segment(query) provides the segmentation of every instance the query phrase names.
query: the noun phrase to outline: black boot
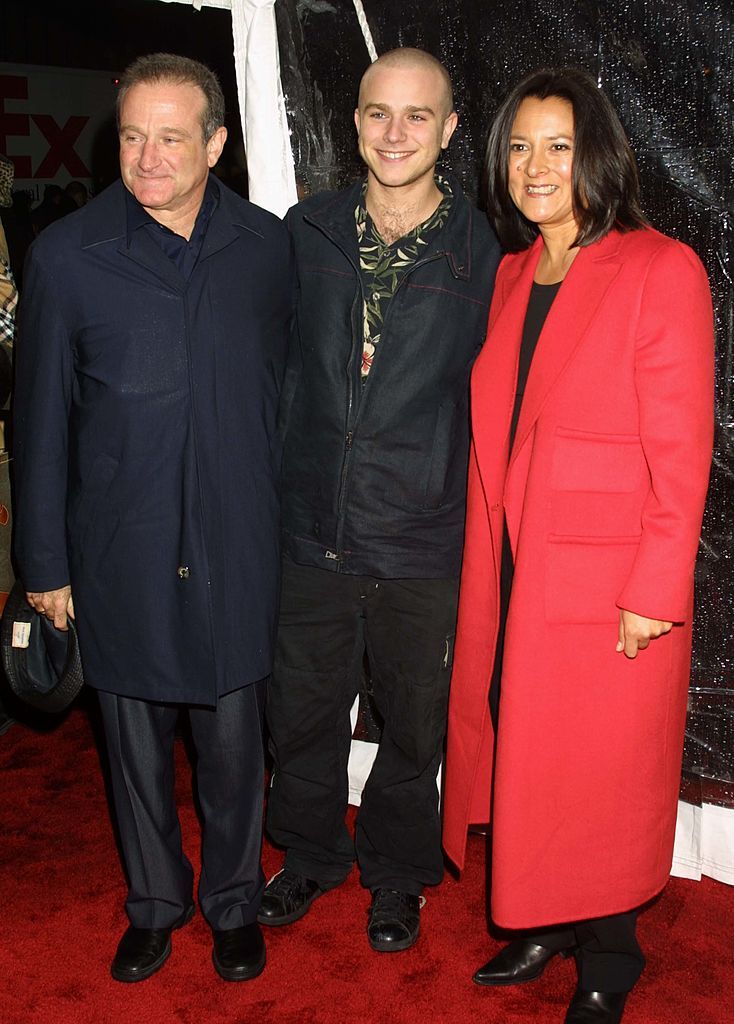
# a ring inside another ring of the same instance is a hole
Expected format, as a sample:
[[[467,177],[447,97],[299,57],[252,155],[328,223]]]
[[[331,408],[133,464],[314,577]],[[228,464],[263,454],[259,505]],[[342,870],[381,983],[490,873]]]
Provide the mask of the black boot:
[[[628,992],[609,993],[594,991],[587,991],[577,988],[567,1012],[564,1024],[617,1024],[621,1021]]]
[[[503,948],[496,956],[476,971],[472,980],[479,985],[512,985],[531,981],[540,977],[557,952],[524,939],[516,939]],[[562,955],[567,956],[569,951],[563,951]]]

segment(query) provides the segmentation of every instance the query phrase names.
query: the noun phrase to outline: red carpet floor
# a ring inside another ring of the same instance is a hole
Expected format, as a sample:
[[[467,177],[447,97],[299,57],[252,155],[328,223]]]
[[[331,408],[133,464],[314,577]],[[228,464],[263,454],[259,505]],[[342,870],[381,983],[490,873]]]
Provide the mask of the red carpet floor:
[[[169,1024],[384,1024],[561,1022],[575,982],[573,964],[555,961],[537,983],[489,991],[472,985],[470,975],[499,945],[486,934],[484,919],[484,843],[472,837],[468,867],[460,883],[451,877],[430,894],[422,918],[423,933],[414,949],[394,955],[375,954],[366,946],[365,927],[369,897],[354,874],[344,886],[319,900],[305,919],[287,928],[267,930],[268,965],[263,976],[249,983],[231,984],[217,978],[210,962],[210,933],[200,914],[174,938],[173,954],[162,971],[146,982],[126,987],[112,981],[108,965],[126,921],[122,910],[124,891],[92,733],[85,710],[75,710],[51,732],[41,733],[16,725],[0,741],[2,804],[0,863],[2,926],[0,933],[0,1023],[8,1024]],[[731,958],[734,930],[734,890],[707,879],[700,883],[672,879],[663,895],[641,919],[640,938],[648,957],[648,968],[629,1002],[624,1024],[731,1024],[734,1020],[734,965]],[[190,795],[190,771],[179,743],[179,795],[185,843],[193,863],[197,862],[198,828]],[[280,854],[265,846],[265,871],[270,875],[279,868]]]

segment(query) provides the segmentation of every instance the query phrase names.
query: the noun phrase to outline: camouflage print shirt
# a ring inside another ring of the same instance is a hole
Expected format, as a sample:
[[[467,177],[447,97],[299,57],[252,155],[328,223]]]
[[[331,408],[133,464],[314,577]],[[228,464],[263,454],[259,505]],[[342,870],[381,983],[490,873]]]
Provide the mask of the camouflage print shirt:
[[[449,214],[453,197],[449,183],[440,176],[436,176],[436,184],[443,194],[443,198],[431,216],[395,242],[388,244],[382,239],[366,209],[366,180],[363,187],[359,204],[354,211],[359,249],[360,268],[365,298],[363,309],[363,326],[364,336],[361,372],[364,384],[372,365],[388,306],[402,279],[420,258],[428,243],[445,224]]]

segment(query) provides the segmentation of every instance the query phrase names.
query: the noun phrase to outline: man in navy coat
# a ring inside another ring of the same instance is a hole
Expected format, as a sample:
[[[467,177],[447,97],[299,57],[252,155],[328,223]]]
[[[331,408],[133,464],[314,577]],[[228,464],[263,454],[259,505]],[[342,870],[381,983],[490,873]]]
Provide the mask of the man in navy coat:
[[[260,864],[263,764],[261,729],[264,682],[271,668],[278,583],[278,451],[276,419],[290,316],[292,269],[288,234],[278,219],[237,197],[210,175],[226,140],[223,97],[215,75],[195,61],[163,53],[135,60],[122,78],[118,101],[121,179],[79,211],[46,229],[29,254],[17,360],[15,409],[16,556],[30,604],[62,630],[74,615],[86,681],[99,692],[129,891],[126,908],[130,922],[112,963],[113,978],[129,982],[148,978],[170,955],[172,930],[185,924],[193,914],[191,866],[183,851],[174,797],[173,741],[178,711],[187,708],[195,746],[203,831],[199,903],[214,935],[213,963],[221,977],[238,981],[256,976],[265,966],[265,949],[256,920],[264,881]]]

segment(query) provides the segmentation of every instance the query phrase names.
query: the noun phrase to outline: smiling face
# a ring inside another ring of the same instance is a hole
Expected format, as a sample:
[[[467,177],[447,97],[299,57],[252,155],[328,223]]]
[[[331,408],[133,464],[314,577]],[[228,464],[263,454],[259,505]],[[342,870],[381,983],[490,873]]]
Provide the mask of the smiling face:
[[[578,234],[578,226],[574,212],[572,175],[574,144],[574,118],[572,104],[559,97],[537,98],[528,96],[520,104],[512,128],[509,147],[508,180],[510,196],[519,210],[528,220],[537,225],[545,237],[549,233],[564,238],[568,235],[570,244]]]
[[[355,112],[355,122],[358,133],[360,153],[367,167],[371,187],[376,182],[385,188],[401,188],[433,180],[434,168],[441,150],[447,146],[458,120],[457,115],[449,109],[450,103],[443,77],[432,67],[417,66],[373,66],[364,76],[360,90],[359,106]]]
[[[165,225],[196,216],[204,194],[209,170],[217,162],[226,138],[226,129],[220,127],[206,143],[203,137],[202,126],[205,98],[200,88],[194,84],[160,81],[133,85],[124,97],[120,113],[120,163],[123,183],[154,218]]]

